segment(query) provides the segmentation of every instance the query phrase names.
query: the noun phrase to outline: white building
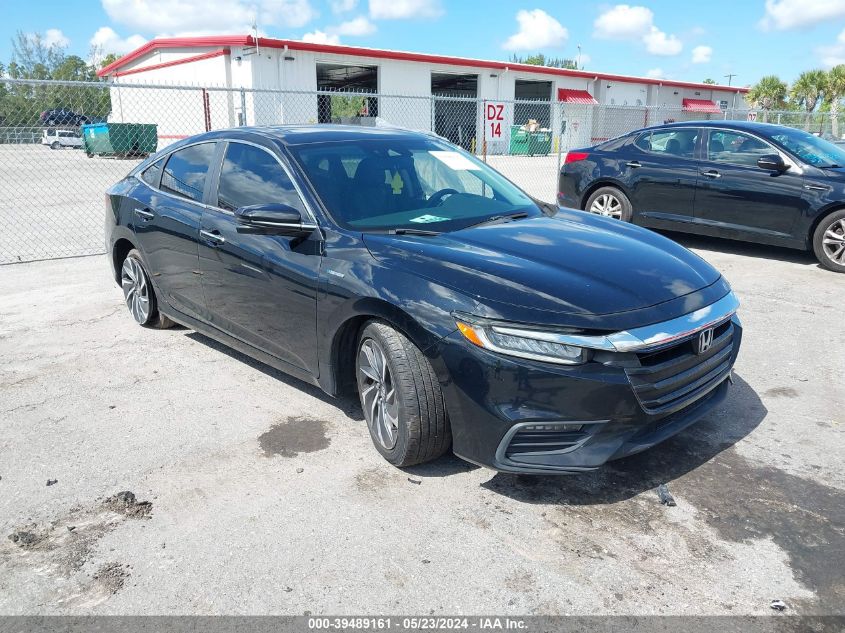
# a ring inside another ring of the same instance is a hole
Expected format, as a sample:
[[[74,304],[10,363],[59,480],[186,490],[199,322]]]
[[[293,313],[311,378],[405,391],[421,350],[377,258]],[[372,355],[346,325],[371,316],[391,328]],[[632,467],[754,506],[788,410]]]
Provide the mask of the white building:
[[[377,118],[413,129],[433,130],[469,148],[479,149],[483,141],[491,152],[506,151],[511,125],[520,125],[532,118],[569,146],[587,144],[665,119],[720,117],[723,110],[746,108],[744,88],[674,81],[474,59],[265,38],[244,35],[155,39],[99,71],[113,82],[112,107],[114,120],[157,123],[162,143],[210,129],[240,125],[329,122],[338,120],[334,92],[371,93],[379,97],[360,97],[356,123],[369,124]],[[484,123],[485,104],[501,104],[501,135],[477,133]],[[208,90],[120,90],[126,84],[202,86]]]

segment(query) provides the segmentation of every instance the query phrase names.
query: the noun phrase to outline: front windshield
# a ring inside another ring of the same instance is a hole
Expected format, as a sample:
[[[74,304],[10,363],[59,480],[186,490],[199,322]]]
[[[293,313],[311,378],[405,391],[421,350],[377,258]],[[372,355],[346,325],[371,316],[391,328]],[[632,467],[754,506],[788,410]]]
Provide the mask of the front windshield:
[[[804,131],[791,128],[786,128],[771,135],[771,139],[804,161],[816,167],[823,168],[845,166],[845,149],[837,146],[824,139],[818,137]]]
[[[497,173],[472,156],[436,139],[394,137],[350,140],[295,146],[290,149],[335,220],[344,227],[361,231],[420,230],[443,232],[458,230],[496,216],[525,212],[540,215],[540,211],[530,198]]]

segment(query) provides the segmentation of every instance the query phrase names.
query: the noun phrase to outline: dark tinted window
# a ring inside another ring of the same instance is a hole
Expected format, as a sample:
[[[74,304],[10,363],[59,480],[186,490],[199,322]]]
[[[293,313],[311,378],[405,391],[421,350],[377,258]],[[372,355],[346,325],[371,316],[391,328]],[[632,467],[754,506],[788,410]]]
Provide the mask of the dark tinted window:
[[[729,130],[710,130],[707,152],[708,160],[715,162],[756,167],[758,159],[762,156],[776,153],[775,149],[759,139],[749,135]]]
[[[202,201],[203,194],[206,178],[215,148],[215,143],[202,143],[178,150],[171,155],[167,161],[161,181],[160,189],[196,201]]]
[[[161,178],[162,167],[164,163],[164,159],[161,159],[148,166],[140,175],[143,181],[153,187],[158,188]]]
[[[243,143],[230,142],[227,148],[218,186],[218,207],[233,211],[241,207],[259,204],[278,203],[286,204],[304,212],[304,207],[292,182],[275,158],[266,151]]]
[[[653,153],[673,156],[677,156],[689,158],[693,157],[699,129],[677,128],[671,128],[662,130],[654,130],[648,139],[648,151]],[[639,139],[637,145],[641,147],[645,145],[644,139]]]

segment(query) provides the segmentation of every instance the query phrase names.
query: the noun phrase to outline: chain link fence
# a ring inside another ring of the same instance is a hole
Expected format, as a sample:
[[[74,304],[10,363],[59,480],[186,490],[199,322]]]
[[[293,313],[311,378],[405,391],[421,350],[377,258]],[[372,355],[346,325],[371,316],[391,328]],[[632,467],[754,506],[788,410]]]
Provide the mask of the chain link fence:
[[[392,126],[435,133],[478,156],[536,198],[553,203],[562,155],[570,148],[588,146],[645,126],[672,121],[711,119],[746,119],[755,114],[741,109],[708,114],[665,108],[573,104],[560,102],[487,100],[458,95],[410,96],[385,95],[368,92],[307,92],[184,86],[14,80],[0,78],[0,264],[101,253],[104,249],[104,192],[145,157],[178,140],[210,130],[242,126],[266,126],[286,124],[347,124],[368,127]],[[825,134],[831,133],[831,120],[825,115],[796,112],[769,112],[756,117]]]

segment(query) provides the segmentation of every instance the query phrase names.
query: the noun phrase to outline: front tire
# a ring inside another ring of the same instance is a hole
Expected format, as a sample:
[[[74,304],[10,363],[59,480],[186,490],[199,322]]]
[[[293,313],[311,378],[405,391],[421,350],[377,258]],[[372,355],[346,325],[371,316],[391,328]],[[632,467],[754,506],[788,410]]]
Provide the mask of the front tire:
[[[175,323],[159,312],[156,295],[149,277],[145,269],[138,249],[131,249],[121,265],[121,285],[126,303],[133,318],[139,325],[161,329],[172,327]]]
[[[823,218],[814,232],[813,243],[813,250],[821,266],[835,272],[845,273],[845,210],[840,210]]]
[[[386,460],[399,468],[433,460],[447,452],[451,445],[451,431],[439,382],[428,360],[416,346],[401,333],[386,324],[374,321],[369,323],[360,334],[357,347],[356,366],[357,384],[362,406],[374,445]]]
[[[607,217],[611,217],[622,221],[631,222],[633,212],[631,202],[621,190],[615,187],[609,186],[601,187],[591,194],[585,206],[585,210],[589,212]]]
[[[56,150],[60,149],[61,146],[59,142],[55,141],[53,141],[50,146],[50,147],[52,150]]]

